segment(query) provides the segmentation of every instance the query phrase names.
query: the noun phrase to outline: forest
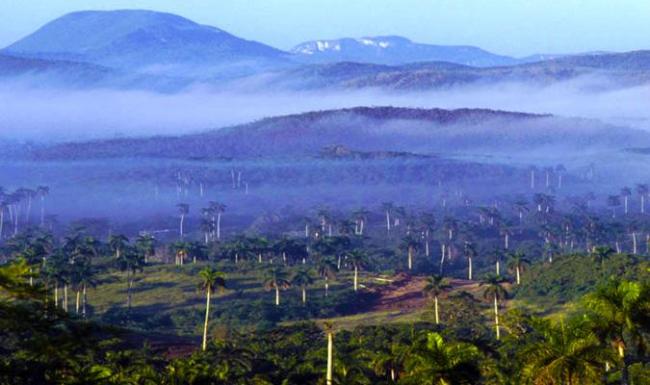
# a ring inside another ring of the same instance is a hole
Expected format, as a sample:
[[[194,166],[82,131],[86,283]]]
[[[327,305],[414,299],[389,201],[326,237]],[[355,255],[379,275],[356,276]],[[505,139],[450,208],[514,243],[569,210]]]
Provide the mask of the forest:
[[[393,202],[356,210],[334,209],[321,205],[301,213],[296,210],[263,214],[249,222],[234,218],[224,203],[208,200],[202,208],[181,202],[174,204],[176,220],[171,233],[116,233],[107,219],[72,221],[67,227],[48,222],[49,186],[3,190],[0,229],[3,264],[0,268],[2,343],[1,383],[14,384],[241,384],[646,384],[650,378],[650,357],[647,350],[650,334],[650,220],[647,216],[648,185],[626,186],[600,203],[595,193],[559,198],[567,183],[564,169],[529,169],[529,193],[495,198],[487,205],[478,204],[460,192],[440,194],[428,207],[405,207]],[[178,197],[202,194],[198,180],[178,183]]]

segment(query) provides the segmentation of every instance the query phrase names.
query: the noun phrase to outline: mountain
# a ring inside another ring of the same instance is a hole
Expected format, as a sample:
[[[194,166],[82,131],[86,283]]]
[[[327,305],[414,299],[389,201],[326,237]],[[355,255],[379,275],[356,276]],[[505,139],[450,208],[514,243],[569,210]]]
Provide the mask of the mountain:
[[[477,47],[467,46],[455,46],[420,44],[399,36],[379,36],[377,37],[366,37],[357,39],[347,38],[332,40],[321,40],[305,42],[296,46],[290,51],[305,61],[313,63],[352,62],[391,65],[399,65],[409,63],[439,61],[479,67],[486,67],[506,65],[517,63],[516,59],[491,53]]]
[[[309,65],[276,73],[274,77],[269,77],[267,81],[279,87],[311,89],[328,88],[381,88],[407,90],[422,90],[446,88],[469,85],[489,85],[503,82],[543,85],[580,78],[590,78],[594,83],[603,87],[620,87],[633,86],[650,82],[650,51],[632,51],[634,52],[564,56],[543,61],[505,66],[489,67],[482,68],[444,62],[425,62],[395,66],[346,62]]]
[[[87,11],[70,13],[47,24],[32,34],[7,47],[3,53],[18,56],[47,59],[58,59],[92,63],[109,67],[154,74],[192,75],[205,77],[218,76],[238,76],[287,65],[289,55],[284,52],[260,43],[239,38],[215,27],[201,25],[176,15],[142,10],[121,10],[117,11]]]
[[[509,154],[556,151],[574,155],[578,152],[593,149],[620,149],[643,143],[650,145],[650,136],[644,132],[607,125],[596,121],[564,118],[552,116],[477,109],[460,109],[456,110],[383,107],[358,107],[354,108],[312,112],[264,119],[257,122],[190,135],[171,137],[128,138],[59,144],[33,152],[32,156],[38,159],[76,159],[144,157],[190,159],[205,159],[310,158],[321,157],[325,148],[344,148],[360,153],[407,153],[413,156],[477,153]]]

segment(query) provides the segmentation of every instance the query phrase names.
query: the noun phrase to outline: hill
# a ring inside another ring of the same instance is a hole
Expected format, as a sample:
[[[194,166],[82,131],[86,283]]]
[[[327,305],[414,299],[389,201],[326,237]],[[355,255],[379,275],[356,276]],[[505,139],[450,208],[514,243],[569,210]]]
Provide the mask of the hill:
[[[257,122],[190,135],[171,137],[129,138],[60,144],[34,151],[31,155],[40,159],[73,159],[135,157],[154,157],[192,159],[318,157],[324,147],[337,146],[360,152],[390,152],[416,155],[453,154],[467,152],[487,152],[510,153],[525,151],[556,149],[583,151],[594,148],[599,149],[626,148],[635,143],[650,143],[650,139],[645,132],[613,127],[594,121],[550,116],[478,109],[461,109],[455,110],[384,107],[359,107],[348,109],[321,111],[263,119]]]
[[[331,40],[319,40],[302,43],[293,48],[291,52],[297,55],[304,60],[315,63],[348,62],[353,62],[392,65],[399,65],[417,62],[441,61],[479,67],[486,67],[518,63],[516,59],[491,53],[477,47],[469,46],[456,46],[421,44],[399,36],[376,36],[378,37],[346,38]]]
[[[274,48],[257,42],[244,40],[215,27],[200,25],[177,15],[143,10],[121,10],[117,11],[87,11],[70,13],[47,24],[32,34],[6,48],[3,52],[17,56],[89,62],[106,66],[155,74],[159,73],[197,76],[202,73],[207,77],[217,74],[235,75],[255,72],[262,68],[271,67],[285,63],[287,54]]]

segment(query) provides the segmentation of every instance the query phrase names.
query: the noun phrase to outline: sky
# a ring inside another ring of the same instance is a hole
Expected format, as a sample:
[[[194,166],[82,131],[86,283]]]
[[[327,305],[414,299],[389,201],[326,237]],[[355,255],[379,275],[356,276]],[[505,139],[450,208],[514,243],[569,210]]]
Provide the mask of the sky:
[[[422,43],[475,45],[496,53],[515,56],[524,56],[535,53],[566,53],[596,51],[623,51],[650,48],[650,1],[646,0],[0,0],[0,47],[4,47],[30,33],[47,22],[66,13],[79,10],[146,9],[175,13],[203,24],[213,25],[246,39],[255,40],[286,50],[305,40],[382,35],[401,35]]]

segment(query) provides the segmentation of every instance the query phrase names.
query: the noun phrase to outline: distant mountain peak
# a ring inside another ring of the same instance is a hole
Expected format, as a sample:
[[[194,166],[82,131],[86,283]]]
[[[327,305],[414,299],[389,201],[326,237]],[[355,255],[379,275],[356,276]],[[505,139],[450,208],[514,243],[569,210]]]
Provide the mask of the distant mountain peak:
[[[338,62],[349,61],[375,64],[392,65],[399,65],[417,62],[443,61],[452,63],[479,67],[514,64],[516,59],[491,53],[477,47],[422,44],[414,42],[407,38],[393,35],[385,36],[368,36],[357,38],[346,38],[326,40],[317,40],[305,42],[294,47],[289,51],[309,62]]]

